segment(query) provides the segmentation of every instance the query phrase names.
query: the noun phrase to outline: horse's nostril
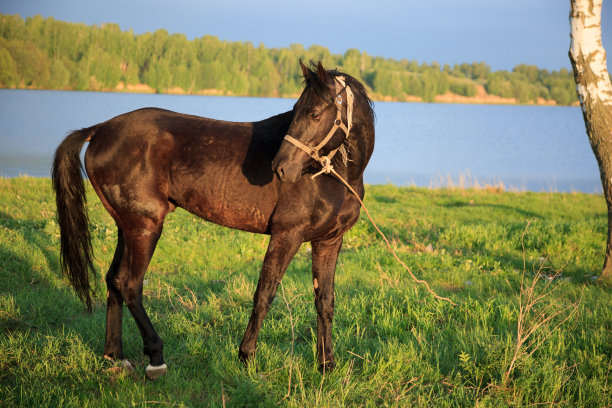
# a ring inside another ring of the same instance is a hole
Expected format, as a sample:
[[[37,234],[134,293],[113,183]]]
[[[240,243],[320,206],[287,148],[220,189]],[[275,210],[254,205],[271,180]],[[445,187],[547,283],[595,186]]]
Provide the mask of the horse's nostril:
[[[297,164],[289,162],[284,162],[286,163],[278,164],[274,169],[274,170],[279,179],[284,182],[288,182],[292,183],[295,182],[300,175],[301,166]]]

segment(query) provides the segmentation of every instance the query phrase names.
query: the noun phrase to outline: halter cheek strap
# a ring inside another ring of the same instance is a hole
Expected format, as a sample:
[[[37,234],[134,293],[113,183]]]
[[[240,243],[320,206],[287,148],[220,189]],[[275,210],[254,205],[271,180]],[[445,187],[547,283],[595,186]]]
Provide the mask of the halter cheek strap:
[[[352,118],[353,102],[354,96],[349,86],[345,84],[345,78],[341,76],[333,78],[335,79],[336,96],[334,101],[337,111],[336,118],[332,127],[325,138],[315,147],[310,147],[303,144],[303,143],[287,134],[284,139],[291,143],[308,154],[312,159],[316,161],[322,166],[322,170],[310,177],[314,178],[323,173],[329,174],[334,170],[331,164],[331,160],[340,147],[333,150],[325,156],[320,156],[319,152],[329,141],[338,129],[342,129],[345,134],[345,138],[348,138],[352,123]],[[340,94],[343,89],[346,89],[347,107],[347,126],[342,121],[342,106],[343,100]]]

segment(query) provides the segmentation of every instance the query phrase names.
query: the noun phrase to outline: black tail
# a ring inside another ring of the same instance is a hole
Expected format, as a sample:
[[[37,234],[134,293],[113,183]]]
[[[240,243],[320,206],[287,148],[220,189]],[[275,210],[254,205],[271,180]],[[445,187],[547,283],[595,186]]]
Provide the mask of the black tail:
[[[89,275],[90,269],[95,276],[95,271],[92,261],[92,251],[88,215],[85,207],[86,201],[86,192],[83,177],[83,168],[80,158],[80,152],[84,144],[95,131],[95,127],[72,132],[58,147],[55,154],[52,170],[52,181],[56,196],[57,217],[60,228],[61,244],[61,266],[63,274],[68,277],[79,298],[85,303],[88,310],[92,310],[92,302]]]

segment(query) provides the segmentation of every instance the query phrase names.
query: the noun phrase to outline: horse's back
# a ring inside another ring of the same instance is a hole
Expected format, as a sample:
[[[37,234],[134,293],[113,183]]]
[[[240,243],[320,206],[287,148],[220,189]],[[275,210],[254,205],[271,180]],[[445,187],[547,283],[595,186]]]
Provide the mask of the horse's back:
[[[94,187],[107,209],[116,220],[124,213],[156,219],[162,218],[176,205],[215,223],[256,232],[265,232],[276,201],[276,189],[270,163],[282,139],[285,117],[272,122],[229,122],[182,114],[155,108],[146,108],[119,116],[98,125],[87,150],[85,159],[87,172]]]

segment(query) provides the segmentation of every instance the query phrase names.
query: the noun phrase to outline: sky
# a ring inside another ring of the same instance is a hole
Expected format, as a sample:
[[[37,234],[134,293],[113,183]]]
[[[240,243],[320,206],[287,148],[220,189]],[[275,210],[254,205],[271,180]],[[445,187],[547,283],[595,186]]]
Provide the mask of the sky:
[[[250,41],[256,46],[263,44],[268,48],[279,48],[298,43],[308,47],[313,44],[325,46],[334,54],[341,54],[352,48],[386,58],[416,60],[420,63],[458,64],[484,61],[494,70],[511,70],[516,65],[524,63],[551,70],[571,67],[568,57],[569,41],[569,0],[312,0],[302,1],[278,0],[0,0],[0,14],[18,14],[24,18],[39,14],[44,17],[53,17],[58,20],[88,24],[117,23],[123,31],[131,29],[138,34],[163,28],[170,33],[183,33],[191,40],[209,34],[228,41]],[[605,0],[602,14],[603,46],[612,52],[612,0]]]

